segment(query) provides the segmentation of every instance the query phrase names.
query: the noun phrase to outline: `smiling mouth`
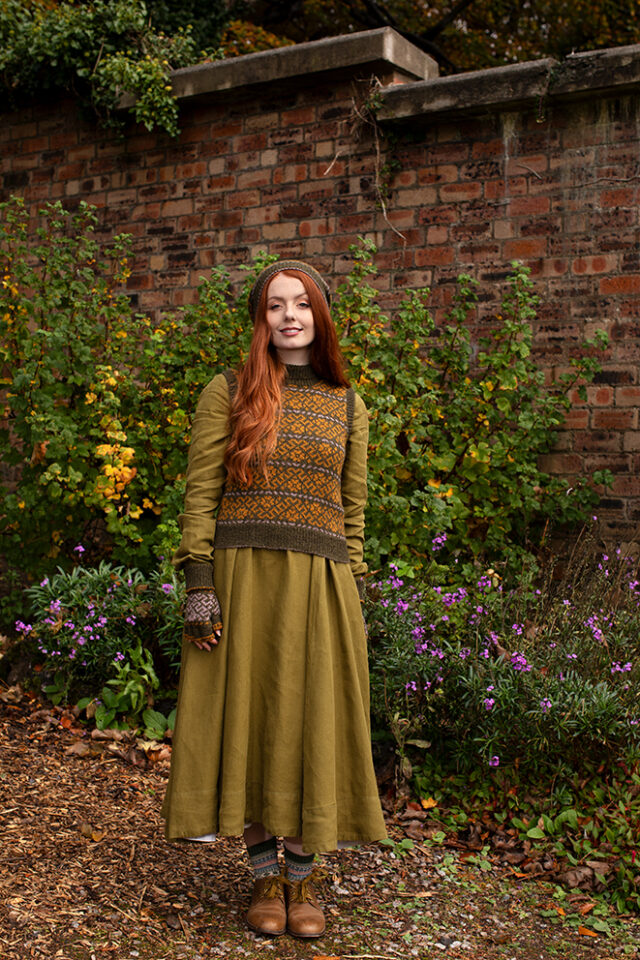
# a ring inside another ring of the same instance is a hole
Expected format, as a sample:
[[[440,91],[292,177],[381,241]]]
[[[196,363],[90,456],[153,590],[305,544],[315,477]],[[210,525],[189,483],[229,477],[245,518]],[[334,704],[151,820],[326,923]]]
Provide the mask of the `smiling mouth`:
[[[287,328],[282,328],[280,332],[283,333],[294,333],[301,332],[301,328],[289,327],[285,327]]]

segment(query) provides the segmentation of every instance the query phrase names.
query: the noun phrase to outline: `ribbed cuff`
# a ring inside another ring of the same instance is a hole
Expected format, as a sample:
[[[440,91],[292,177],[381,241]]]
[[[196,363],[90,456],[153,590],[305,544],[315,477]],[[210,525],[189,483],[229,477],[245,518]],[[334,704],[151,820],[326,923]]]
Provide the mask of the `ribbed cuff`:
[[[185,564],[184,569],[186,589],[187,593],[194,590],[213,590],[213,564],[206,562],[197,562],[193,561]]]
[[[366,582],[364,576],[356,577],[356,584],[360,601],[361,603],[365,601],[367,595],[366,592]]]

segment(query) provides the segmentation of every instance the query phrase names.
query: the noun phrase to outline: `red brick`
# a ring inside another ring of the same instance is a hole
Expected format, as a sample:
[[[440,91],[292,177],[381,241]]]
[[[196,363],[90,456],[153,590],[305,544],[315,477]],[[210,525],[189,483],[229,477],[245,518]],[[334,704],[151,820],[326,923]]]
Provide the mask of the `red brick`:
[[[281,116],[281,122],[284,127],[288,126],[313,123],[316,115],[316,111],[314,107],[302,107],[291,110],[284,111]]]
[[[444,246],[442,247],[426,247],[416,250],[415,255],[415,262],[416,266],[420,267],[442,265],[448,265],[454,262],[455,258],[455,252],[451,246]]]
[[[638,421],[637,409],[629,410],[615,409],[594,410],[592,417],[592,426],[595,428],[600,428],[612,430],[633,430],[637,429]]]
[[[465,201],[477,199],[482,196],[482,184],[478,182],[460,182],[462,183],[445,184],[439,187],[440,196],[444,202],[461,201]]]
[[[627,275],[612,277],[607,277],[602,279],[599,286],[600,291],[603,295],[625,293],[640,293],[640,274],[629,274]]]
[[[162,217],[184,216],[192,213],[193,209],[193,200],[189,199],[180,199],[178,200],[170,200],[163,203],[162,208]]]
[[[620,386],[615,388],[615,403],[616,407],[637,406],[640,402],[640,386]]]
[[[620,207],[636,205],[636,190],[632,187],[619,188],[606,190],[601,191],[599,199],[602,206],[615,208]]]
[[[547,245],[546,240],[531,238],[529,239],[513,239],[504,242],[504,255],[507,260],[514,259],[528,259],[545,257]]]
[[[533,216],[542,215],[548,212],[550,208],[550,202],[549,198],[543,197],[519,197],[511,200],[508,206],[508,213],[512,216]]]

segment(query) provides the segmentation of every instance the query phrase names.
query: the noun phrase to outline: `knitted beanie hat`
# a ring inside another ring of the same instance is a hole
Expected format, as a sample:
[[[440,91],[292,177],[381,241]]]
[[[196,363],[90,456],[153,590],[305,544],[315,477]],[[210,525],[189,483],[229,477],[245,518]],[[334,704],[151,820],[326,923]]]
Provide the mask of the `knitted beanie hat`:
[[[250,292],[248,301],[250,317],[255,321],[256,311],[263,290],[273,276],[283,271],[290,270],[296,270],[303,273],[313,280],[326,300],[328,306],[330,306],[330,293],[328,285],[319,273],[310,265],[303,261],[291,260],[280,260],[265,267],[258,276]]]

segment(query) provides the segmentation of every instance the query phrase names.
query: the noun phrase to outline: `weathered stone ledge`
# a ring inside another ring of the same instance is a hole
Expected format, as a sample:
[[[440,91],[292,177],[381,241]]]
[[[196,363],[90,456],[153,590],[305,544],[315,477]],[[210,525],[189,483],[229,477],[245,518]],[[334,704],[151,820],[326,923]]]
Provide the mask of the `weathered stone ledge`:
[[[171,78],[173,92],[179,100],[246,87],[263,85],[278,81],[300,79],[322,73],[366,70],[371,76],[380,70],[391,71],[395,80],[424,80],[438,76],[438,67],[435,61],[392,29],[387,27],[354,34],[334,37],[220,61],[201,64],[173,71]],[[127,94],[121,98],[119,106],[124,109],[132,105],[135,98]]]
[[[550,58],[411,83],[381,91],[382,104],[377,112],[379,120],[401,120],[422,115],[476,113],[489,110],[514,109],[554,99],[567,99],[590,96],[595,93],[614,95],[640,89],[640,44],[575,54],[560,62]]]

